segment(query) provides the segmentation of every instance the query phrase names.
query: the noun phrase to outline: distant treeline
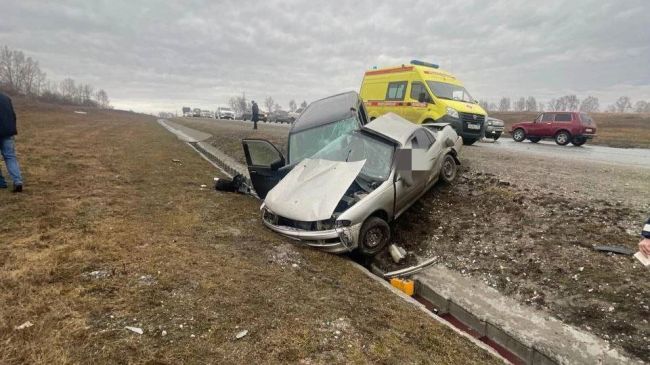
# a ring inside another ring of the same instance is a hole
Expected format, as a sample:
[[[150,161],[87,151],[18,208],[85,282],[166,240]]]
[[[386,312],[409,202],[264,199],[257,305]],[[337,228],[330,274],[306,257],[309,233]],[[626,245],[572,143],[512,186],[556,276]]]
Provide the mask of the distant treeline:
[[[569,111],[600,112],[600,107],[598,97],[589,96],[581,100],[575,95],[567,95],[552,99],[546,103],[538,102],[533,96],[525,97],[521,97],[513,101],[508,97],[502,97],[498,103],[490,103],[483,99],[479,103],[485,110],[502,112],[511,111],[529,111],[533,112],[552,111]],[[629,112],[646,113],[650,113],[650,102],[641,100],[636,102],[633,107],[630,97],[625,96],[621,96],[614,104],[607,107],[606,112],[614,112],[625,113]]]
[[[22,51],[13,50],[6,46],[0,48],[0,90],[12,95],[20,95],[46,102],[102,108],[106,109],[111,108],[109,97],[105,90],[101,89],[97,90],[89,84],[77,83],[72,78],[67,78],[58,83],[47,79],[46,73],[41,70],[38,61],[26,56]]]

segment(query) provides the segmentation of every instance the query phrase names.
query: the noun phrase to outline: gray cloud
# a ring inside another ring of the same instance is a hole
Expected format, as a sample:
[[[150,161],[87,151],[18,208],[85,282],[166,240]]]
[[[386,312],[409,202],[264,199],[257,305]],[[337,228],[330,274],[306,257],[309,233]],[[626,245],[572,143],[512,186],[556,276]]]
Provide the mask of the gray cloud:
[[[634,99],[650,100],[650,3],[644,0],[616,1],[547,1],[543,3],[525,3],[514,1],[464,1],[460,2],[396,1],[381,3],[374,1],[330,1],[323,4],[274,0],[261,2],[237,1],[64,1],[57,4],[26,0],[3,0],[0,16],[0,43],[22,50],[38,59],[52,79],[69,77],[107,89],[116,107],[145,111],[175,110],[184,105],[213,108],[226,102],[230,96],[244,92],[251,98],[260,100],[270,95],[286,107],[290,99],[311,100],[344,90],[358,90],[364,71],[375,65],[384,66],[404,63],[415,58],[436,62],[459,77],[476,97],[495,101],[499,97],[532,95],[542,100],[568,93],[599,96],[603,107],[624,93]]]

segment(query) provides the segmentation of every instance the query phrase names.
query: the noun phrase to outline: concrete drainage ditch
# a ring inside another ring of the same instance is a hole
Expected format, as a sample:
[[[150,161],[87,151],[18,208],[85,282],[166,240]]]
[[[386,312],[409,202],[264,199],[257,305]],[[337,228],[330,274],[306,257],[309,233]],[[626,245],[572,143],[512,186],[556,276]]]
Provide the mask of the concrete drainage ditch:
[[[361,265],[351,260],[353,266],[384,285],[440,322],[466,337],[478,346],[486,349],[506,362],[520,364],[643,364],[632,359],[612,348],[603,340],[593,335],[563,323],[547,314],[521,305],[513,299],[505,297],[491,287],[438,265],[432,266],[434,260],[427,260],[415,266],[389,273],[385,273],[373,265]],[[247,185],[251,186],[246,167],[242,165],[215,147],[203,141],[211,136],[165,120],[157,120],[161,125],[186,143],[214,166],[230,177],[239,174],[245,176]],[[407,278],[412,281],[410,292],[399,285],[389,285],[390,278]],[[251,195],[256,196],[253,191],[249,191]]]

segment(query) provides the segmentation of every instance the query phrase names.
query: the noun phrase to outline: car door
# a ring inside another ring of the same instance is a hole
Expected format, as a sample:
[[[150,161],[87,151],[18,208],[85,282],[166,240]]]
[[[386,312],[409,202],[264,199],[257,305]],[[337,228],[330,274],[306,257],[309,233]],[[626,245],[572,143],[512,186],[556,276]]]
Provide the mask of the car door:
[[[549,128],[547,136],[554,136],[558,131],[563,130],[570,130],[572,118],[572,113],[556,113],[554,120],[550,128]]]
[[[403,117],[411,122],[416,123],[422,121],[427,111],[428,103],[431,103],[431,98],[424,84],[419,81],[412,81],[410,90],[409,97],[404,108],[404,112]]]
[[[261,139],[243,139],[242,143],[246,159],[251,182],[258,196],[263,200],[269,191],[288,173],[289,169],[285,169],[285,158],[277,147],[268,141]]]
[[[537,117],[533,123],[529,126],[527,134],[529,136],[542,137],[548,135],[548,130],[552,125],[554,117],[554,113],[542,113]]]
[[[405,110],[404,105],[404,100],[408,81],[397,81],[395,82],[389,82],[388,85],[384,103],[385,107],[381,114],[392,112],[406,118],[404,114]]]
[[[435,161],[429,158],[428,151],[432,144],[425,131],[421,128],[416,131],[411,137],[408,142],[402,149],[398,150],[398,155],[397,168],[399,176],[396,182],[396,190],[395,207],[396,217],[404,211],[419,198],[427,186],[431,178],[432,168]]]

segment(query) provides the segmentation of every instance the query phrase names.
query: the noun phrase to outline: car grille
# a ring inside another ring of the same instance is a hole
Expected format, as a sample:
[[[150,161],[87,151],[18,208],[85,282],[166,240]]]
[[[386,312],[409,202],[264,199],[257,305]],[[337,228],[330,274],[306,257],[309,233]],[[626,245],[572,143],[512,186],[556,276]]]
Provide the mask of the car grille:
[[[470,129],[466,126],[469,124],[478,124],[482,127],[484,123],[485,119],[485,117],[486,116],[477,114],[467,113],[460,112],[459,115],[463,123],[463,131],[468,132],[480,132],[480,129]]]
[[[265,209],[263,215],[263,219],[270,223],[274,225],[290,227],[307,231],[314,231],[329,230],[334,228],[335,224],[335,220],[333,219],[315,222],[299,221],[286,218],[275,214]]]

